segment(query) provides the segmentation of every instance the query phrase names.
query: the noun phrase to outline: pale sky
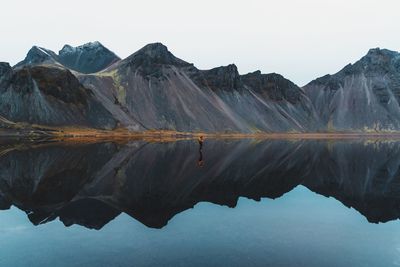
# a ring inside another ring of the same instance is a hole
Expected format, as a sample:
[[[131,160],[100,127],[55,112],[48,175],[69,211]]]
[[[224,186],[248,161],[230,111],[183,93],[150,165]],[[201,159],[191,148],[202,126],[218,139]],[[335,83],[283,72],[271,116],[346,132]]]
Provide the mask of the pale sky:
[[[0,45],[0,61],[6,61],[14,64],[23,59],[31,46],[38,45],[58,52],[66,42],[74,46],[97,40],[123,58],[128,56],[149,42],[162,42],[178,57],[194,64],[202,70],[232,63],[237,65],[240,73],[246,73],[260,69],[264,73],[277,72],[301,86],[315,78],[330,73],[335,73],[347,64],[354,62],[367,53],[369,48],[379,47],[400,51],[400,0],[382,0],[378,1],[366,0],[277,0],[273,1],[265,0],[204,0],[200,1],[180,0],[157,1],[89,0],[72,0],[68,1],[48,0],[11,0],[1,2]]]

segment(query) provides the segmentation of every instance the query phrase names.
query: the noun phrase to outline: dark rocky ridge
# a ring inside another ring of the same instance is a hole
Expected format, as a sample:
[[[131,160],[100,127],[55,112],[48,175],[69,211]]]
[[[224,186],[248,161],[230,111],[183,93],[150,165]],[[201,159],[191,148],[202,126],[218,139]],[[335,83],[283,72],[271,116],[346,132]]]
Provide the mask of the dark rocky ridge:
[[[208,87],[214,91],[223,90],[227,91],[234,90],[239,90],[243,88],[243,84],[236,65],[230,64],[231,65],[218,67],[210,70],[200,71],[196,71],[191,75],[197,83],[202,87]]]
[[[289,80],[285,79],[282,75],[274,73],[268,74],[262,74],[261,71],[255,71],[255,72],[244,75],[242,77],[243,82],[265,98],[268,98],[275,101],[282,101],[286,100],[292,104],[295,104],[301,101],[305,96],[303,91],[298,89],[300,88]]]

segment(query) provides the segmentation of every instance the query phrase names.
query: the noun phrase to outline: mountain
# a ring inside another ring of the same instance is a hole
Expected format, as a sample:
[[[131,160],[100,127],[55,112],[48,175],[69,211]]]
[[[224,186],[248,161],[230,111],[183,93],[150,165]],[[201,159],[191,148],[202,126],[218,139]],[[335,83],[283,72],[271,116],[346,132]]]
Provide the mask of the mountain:
[[[384,222],[400,219],[400,172],[400,144],[391,142],[340,141],[336,142],[311,140],[307,141],[269,140],[265,141],[243,140],[218,141],[209,139],[204,147],[202,158],[204,162],[201,168],[198,163],[200,157],[197,144],[191,140],[166,143],[146,143],[141,141],[122,143],[75,144],[55,142],[23,145],[10,143],[0,145],[0,209],[7,209],[12,205],[24,211],[34,225],[50,222],[58,218],[67,226],[77,224],[98,230],[123,212],[151,228],[163,228],[176,214],[195,207],[197,203],[207,202],[234,208],[241,196],[258,201],[262,198],[277,199],[301,185],[319,194],[337,199],[346,207],[352,207],[372,223]]]
[[[400,128],[400,54],[389,50],[376,48],[370,50],[367,54],[354,64],[350,64],[334,75],[326,75],[311,82],[303,88],[310,99],[323,123],[329,131],[398,131]]]
[[[175,57],[161,42],[147,45],[127,58],[112,65],[103,71],[93,75],[78,76],[82,83],[86,86],[93,89],[98,98],[112,100],[132,118],[148,129],[160,129],[175,130],[185,132],[201,131],[212,132],[233,132],[296,131],[300,132],[317,130],[319,126],[318,119],[311,103],[306,96],[302,89],[279,75],[273,74],[263,75],[259,72],[247,75],[239,75],[236,65],[231,65],[210,70],[199,70],[189,63]]]
[[[6,119],[13,122],[23,122],[31,124],[37,124],[49,126],[72,126],[89,127],[107,129],[112,129],[116,127],[118,122],[114,118],[93,95],[92,91],[82,86],[76,77],[68,70],[59,67],[55,65],[43,66],[20,67],[13,70],[8,64],[1,63],[0,66],[0,105],[0,115]]]
[[[372,49],[356,63],[348,65],[336,74],[323,76],[301,88],[277,73],[263,74],[257,71],[242,75],[235,64],[202,70],[172,54],[165,45],[158,43],[149,44],[122,60],[98,41],[75,47],[66,44],[57,54],[47,49],[35,46],[29,51],[25,59],[12,68],[6,63],[0,63],[0,89],[3,93],[0,108],[0,116],[11,122],[57,126],[72,126],[104,129],[123,128],[133,131],[156,130],[167,130],[184,132],[236,133],[283,132],[396,132],[400,130],[400,53],[384,49]],[[42,81],[40,89],[47,95],[53,79],[57,80],[58,90],[50,90],[57,103],[51,109],[54,114],[49,115],[46,105],[38,104],[39,97],[14,88],[34,88],[34,82]],[[86,98],[96,104],[85,106]],[[91,92],[83,96],[78,92]],[[30,101],[37,104],[29,106]],[[71,100],[75,105],[69,105]]]
[[[36,46],[33,46],[29,51],[25,59],[17,64],[15,67],[19,67],[29,65],[52,64],[57,64],[78,72],[86,74],[90,73],[94,73],[102,70],[121,59],[111,51],[105,47],[98,41],[84,44],[84,45],[73,47],[69,45],[65,45],[57,54],[50,50]]]

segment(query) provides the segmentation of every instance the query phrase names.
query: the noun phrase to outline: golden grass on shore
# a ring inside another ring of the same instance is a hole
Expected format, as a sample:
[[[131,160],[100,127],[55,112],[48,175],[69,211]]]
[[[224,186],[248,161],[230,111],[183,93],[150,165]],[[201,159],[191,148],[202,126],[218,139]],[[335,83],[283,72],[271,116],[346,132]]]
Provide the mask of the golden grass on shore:
[[[356,132],[319,133],[260,133],[216,133],[194,132],[183,132],[163,130],[153,130],[141,132],[133,132],[125,129],[107,130],[88,129],[78,128],[63,128],[59,129],[53,129],[52,136],[56,139],[69,140],[67,139],[83,140],[137,140],[165,142],[197,138],[202,135],[206,138],[213,139],[400,139],[400,133],[370,133]]]
[[[152,130],[141,132],[130,131],[125,128],[120,128],[113,130],[102,130],[90,128],[74,127],[53,127],[49,126],[17,124],[17,126],[10,128],[5,136],[12,137],[15,131],[15,137],[27,137],[27,139],[35,139],[45,137],[55,140],[63,140],[73,142],[97,142],[105,140],[125,142],[131,140],[141,140],[149,142],[166,142],[196,138],[201,135],[209,139],[291,139],[295,140],[308,139],[392,139],[400,139],[400,132],[331,132],[301,133],[297,132],[277,133],[258,132],[256,133],[218,133],[196,132],[184,132],[165,130]]]

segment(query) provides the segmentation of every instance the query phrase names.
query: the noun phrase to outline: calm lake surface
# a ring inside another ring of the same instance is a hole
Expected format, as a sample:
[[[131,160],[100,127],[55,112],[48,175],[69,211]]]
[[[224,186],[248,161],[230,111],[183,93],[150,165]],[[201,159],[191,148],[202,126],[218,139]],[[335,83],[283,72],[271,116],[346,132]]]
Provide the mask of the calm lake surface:
[[[269,141],[249,140],[206,140],[201,152],[193,140],[164,143],[129,142],[75,143],[50,142],[26,143],[2,140],[0,146],[0,266],[11,267],[30,266],[236,266],[400,266],[400,142],[385,140],[366,140],[304,141],[282,140]]]

